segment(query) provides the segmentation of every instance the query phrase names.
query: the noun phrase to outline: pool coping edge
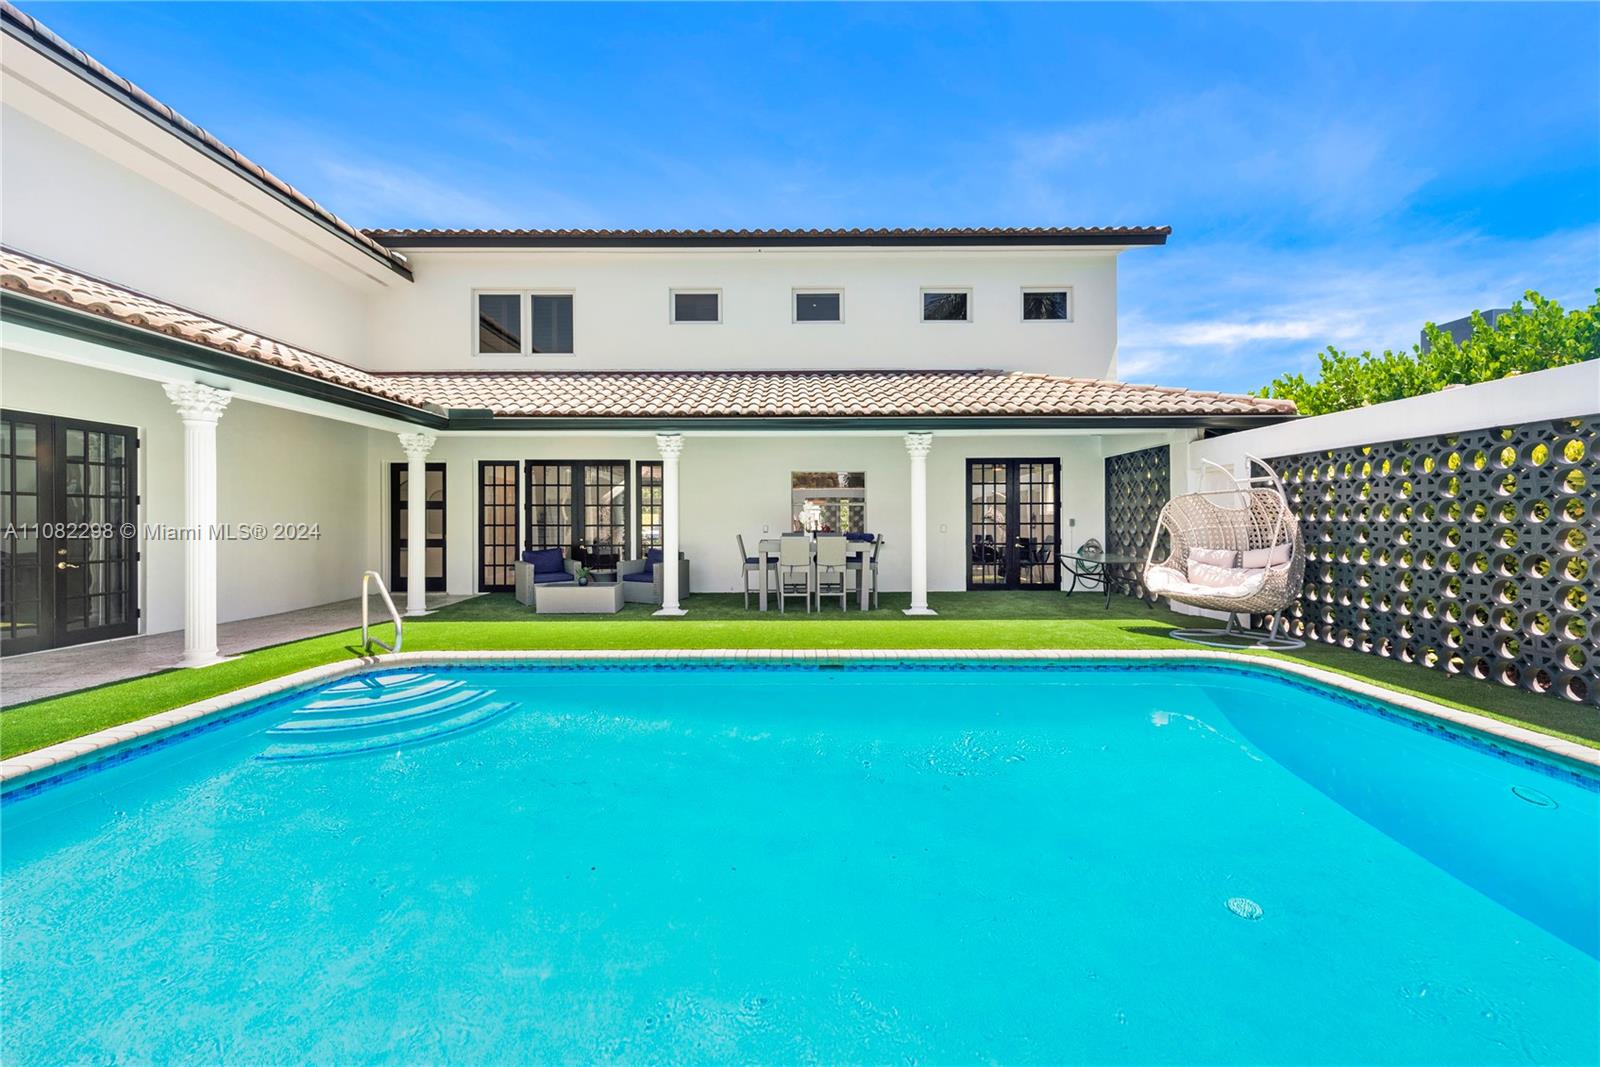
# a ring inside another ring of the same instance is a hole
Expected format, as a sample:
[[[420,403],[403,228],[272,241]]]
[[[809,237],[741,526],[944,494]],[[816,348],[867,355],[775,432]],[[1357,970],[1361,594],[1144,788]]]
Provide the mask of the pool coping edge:
[[[1600,751],[1574,742],[1301,663],[1212,650],[1007,650],[987,649],[843,650],[829,649],[795,650],[700,649],[692,650],[507,650],[417,651],[346,660],[310,668],[5,759],[0,761],[0,791],[9,792],[122,747],[150,742],[154,736],[197,723],[249,703],[373,669],[482,662],[552,663],[603,660],[620,661],[697,660],[804,662],[851,660],[1044,660],[1058,662],[1154,661],[1237,664],[1266,672],[1291,675],[1477,733],[1542,756],[1600,771]]]

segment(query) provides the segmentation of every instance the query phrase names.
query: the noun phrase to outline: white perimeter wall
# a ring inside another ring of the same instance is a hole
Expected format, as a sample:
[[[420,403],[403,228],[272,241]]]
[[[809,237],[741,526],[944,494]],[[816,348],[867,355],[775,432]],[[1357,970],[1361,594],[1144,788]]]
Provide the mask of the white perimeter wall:
[[[224,542],[219,545],[219,620],[231,621],[355,597],[361,571],[371,565],[366,554],[368,516],[374,513],[362,463],[368,429],[235,399],[218,423],[219,521],[226,523],[320,523],[321,538],[307,541]],[[158,383],[10,351],[0,351],[0,398],[8,409],[135,427],[140,435],[141,523],[179,525],[183,523],[183,426]],[[142,546],[142,631],[155,634],[183,626],[183,543],[148,539]]]
[[[767,249],[750,250],[528,251],[406,251],[415,271],[415,285],[382,293],[371,305],[371,364],[382,369],[428,370],[585,369],[1008,369],[1087,377],[1113,377],[1116,351],[1116,253],[1112,250]],[[550,290],[574,294],[574,351],[573,355],[477,356],[475,289]],[[670,324],[670,294],[673,289],[721,289],[722,323]],[[794,323],[791,305],[795,288],[843,288],[843,323]],[[1023,287],[1068,287],[1074,292],[1072,322],[1022,321]],[[921,322],[921,289],[971,288],[970,322]]]
[[[790,527],[790,472],[800,470],[866,471],[868,525],[888,539],[880,560],[883,589],[909,589],[909,462],[901,435],[874,436],[820,433],[811,435],[687,436],[681,460],[682,548],[691,560],[693,592],[731,592],[743,588],[735,535],[742,533],[752,554],[761,535],[776,536]],[[1104,540],[1103,448],[1145,447],[1171,439],[1155,435],[1122,438],[1066,434],[963,436],[935,435],[928,468],[929,578],[933,590],[963,590],[967,557],[965,461],[970,458],[1059,458],[1062,465],[1062,540],[1072,547],[1092,536]],[[450,594],[476,593],[478,542],[476,504],[478,460],[658,460],[652,436],[549,436],[441,437],[428,461],[446,463],[447,507],[447,584]],[[379,487],[378,524],[370,533],[368,554],[384,560],[388,576],[388,464],[405,461],[394,435],[374,431],[369,438],[369,484]]]
[[[1188,485],[1198,488],[1205,459],[1245,473],[1247,453],[1263,459],[1320,450],[1435,436],[1472,430],[1600,413],[1600,359],[1338,413],[1306,418],[1197,442],[1188,449]]]

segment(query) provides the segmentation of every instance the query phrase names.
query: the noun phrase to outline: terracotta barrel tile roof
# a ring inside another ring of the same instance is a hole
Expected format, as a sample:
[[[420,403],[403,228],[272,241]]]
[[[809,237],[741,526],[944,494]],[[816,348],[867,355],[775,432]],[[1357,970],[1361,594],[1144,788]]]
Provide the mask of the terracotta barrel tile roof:
[[[372,373],[11,249],[0,247],[0,289],[276,367],[410,406],[486,410],[503,417],[603,418],[853,417],[1283,416],[1295,413],[1292,402],[1091,379],[979,370],[658,371],[415,373]]]
[[[332,359],[263,336],[98,279],[93,278],[8,248],[0,248],[0,288],[251,360],[267,364],[413,406],[421,406],[412,393],[380,377]]]
[[[879,418],[900,417],[1281,415],[1295,413],[1288,401],[1090,379],[982,370],[831,370],[823,371],[567,372],[382,374],[448,408],[487,409],[506,417],[828,417]]]

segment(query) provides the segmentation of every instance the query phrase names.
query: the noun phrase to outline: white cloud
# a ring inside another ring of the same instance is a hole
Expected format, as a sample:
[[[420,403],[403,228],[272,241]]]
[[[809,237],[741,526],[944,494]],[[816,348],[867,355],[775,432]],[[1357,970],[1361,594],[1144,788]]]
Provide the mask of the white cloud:
[[[1321,320],[1283,320],[1276,321],[1238,322],[1218,321],[1186,323],[1173,329],[1165,336],[1168,343],[1180,346],[1213,346],[1232,347],[1250,341],[1273,340],[1302,340],[1324,335],[1329,327]]]
[[[1213,217],[1237,214],[1265,223],[1268,204],[1277,215],[1292,214],[1298,221],[1333,226],[1372,222],[1405,206],[1432,175],[1431,165],[1413,157],[1416,115],[1394,113],[1388,106],[1340,101],[1340,110],[1319,115],[1317,101],[1283,99],[1226,85],[1193,95],[1172,97],[1149,109],[1021,135],[1012,142],[1012,179],[1018,198],[1041,218],[1091,218],[1097,221],[1167,220],[1176,206],[1199,207]]]
[[[504,209],[490,201],[463,191],[464,186],[456,186],[389,163],[358,163],[324,158],[321,162],[320,198],[340,213],[364,225],[381,226],[391,224],[383,220],[404,220],[397,225],[455,227],[495,224],[494,220],[506,218]]]
[[[1283,373],[1315,370],[1317,354],[1329,345],[1352,350],[1410,349],[1426,321],[1447,321],[1477,309],[1506,306],[1532,288],[1571,307],[1592,302],[1600,274],[1600,225],[1523,240],[1470,235],[1399,246],[1338,243],[1312,248],[1284,248],[1252,243],[1208,242],[1133,252],[1123,257],[1120,280],[1119,372],[1122,378],[1201,388],[1254,389]]]

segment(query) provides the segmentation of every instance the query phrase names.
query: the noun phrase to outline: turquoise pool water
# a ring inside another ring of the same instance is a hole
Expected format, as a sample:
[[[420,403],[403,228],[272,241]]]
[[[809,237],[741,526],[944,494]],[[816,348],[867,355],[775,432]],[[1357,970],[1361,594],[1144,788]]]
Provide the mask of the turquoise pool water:
[[[1272,675],[1218,668],[945,667],[396,669],[297,695],[202,733],[4,802],[0,930],[0,1058],[8,1065],[78,1061],[192,1063],[833,1062],[1594,1063],[1600,1056],[1600,794],[1593,779],[1461,742]]]

